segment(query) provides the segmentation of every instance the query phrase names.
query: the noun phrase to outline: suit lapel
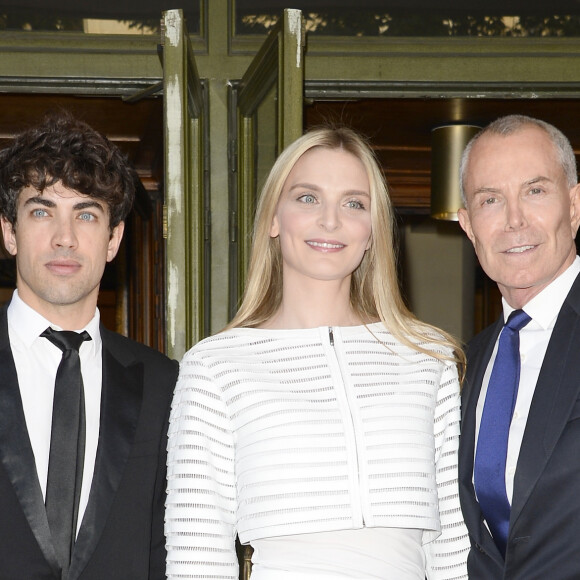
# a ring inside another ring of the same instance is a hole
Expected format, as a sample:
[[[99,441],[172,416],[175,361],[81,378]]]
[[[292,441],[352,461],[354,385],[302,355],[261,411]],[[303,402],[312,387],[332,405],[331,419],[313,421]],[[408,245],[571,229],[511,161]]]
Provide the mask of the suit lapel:
[[[24,415],[15,365],[9,343],[6,307],[0,309],[0,367],[3,376],[0,382],[0,460],[11,482],[26,518],[45,558],[56,575],[60,576],[60,570],[50,533],[45,507]]]
[[[104,529],[112,503],[120,484],[125,467],[133,445],[142,401],[143,377],[143,364],[129,360],[121,362],[123,355],[113,349],[111,342],[115,337],[101,326],[103,344],[103,376],[99,440],[94,473],[89,500],[77,539],[70,570],[70,580],[75,580],[80,574],[94,551]]]
[[[527,501],[538,479],[544,470],[567,422],[580,390],[580,355],[580,318],[579,314],[580,302],[580,276],[579,276],[563,305],[555,325],[542,366],[534,394],[518,460],[514,485],[514,497],[511,515],[511,526],[516,521]]]
[[[499,318],[495,325],[491,326],[470,343],[467,354],[468,358],[466,381],[462,394],[462,423],[459,452],[461,501],[465,523],[474,541],[480,546],[503,567],[503,559],[484,522],[481,510],[476,498],[473,482],[473,473],[475,446],[476,409],[481,390],[484,375],[495,345],[496,340],[503,326],[503,318]]]

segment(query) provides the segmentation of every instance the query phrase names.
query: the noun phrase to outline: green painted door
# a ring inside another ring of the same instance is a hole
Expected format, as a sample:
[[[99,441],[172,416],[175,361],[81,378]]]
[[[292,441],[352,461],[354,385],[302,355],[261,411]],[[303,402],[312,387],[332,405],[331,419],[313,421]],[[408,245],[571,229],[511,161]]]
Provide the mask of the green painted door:
[[[248,264],[256,200],[265,179],[277,156],[285,147],[301,135],[303,131],[304,70],[304,31],[301,11],[287,8],[283,13],[283,17],[272,30],[240,81],[232,90],[232,111],[230,123],[234,153],[231,163],[233,176],[230,186],[230,210],[231,214],[229,295],[230,299],[230,317],[234,314],[244,287],[246,268]]]
[[[166,316],[167,350],[169,356],[180,359],[184,352],[209,332],[209,230],[210,226],[207,195],[205,151],[207,145],[206,90],[199,77],[181,9],[164,12],[162,22],[164,105],[165,175],[165,217],[164,234],[166,238]]]

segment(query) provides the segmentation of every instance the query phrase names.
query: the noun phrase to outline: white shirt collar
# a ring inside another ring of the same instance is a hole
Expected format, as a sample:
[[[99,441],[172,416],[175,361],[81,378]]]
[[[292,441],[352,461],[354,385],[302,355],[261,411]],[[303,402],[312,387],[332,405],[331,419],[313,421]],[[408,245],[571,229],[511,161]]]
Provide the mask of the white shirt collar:
[[[575,260],[565,271],[538,294],[527,303],[523,308],[528,315],[542,328],[547,329],[554,325],[563,303],[580,271],[580,257],[576,256]],[[505,322],[514,309],[502,298],[503,313]]]
[[[30,347],[33,343],[47,327],[51,326],[56,330],[63,330],[45,318],[21,299],[18,294],[18,290],[15,290],[8,308],[7,314],[8,320],[11,330],[26,347]],[[92,339],[89,343],[93,349],[100,349],[101,340],[99,328],[100,320],[100,314],[97,307],[94,316],[84,328],[76,329],[79,332],[86,329]]]

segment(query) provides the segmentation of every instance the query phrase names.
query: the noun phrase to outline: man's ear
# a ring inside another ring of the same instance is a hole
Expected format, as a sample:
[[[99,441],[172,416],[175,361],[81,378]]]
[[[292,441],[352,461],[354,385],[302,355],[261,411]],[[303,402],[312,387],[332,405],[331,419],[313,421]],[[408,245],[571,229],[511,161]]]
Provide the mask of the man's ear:
[[[116,256],[121,243],[124,231],[124,226],[125,224],[122,220],[112,231],[110,237],[107,252],[107,262],[111,262]]]
[[[460,208],[458,211],[458,219],[461,227],[464,231],[471,242],[474,243],[474,237],[468,212],[465,208]]]
[[[7,251],[13,256],[15,256],[17,252],[17,247],[14,227],[3,215],[0,219],[0,225],[2,229],[2,233],[3,237],[4,245]]]
[[[579,227],[580,223],[580,183],[571,188],[570,193],[570,213],[571,225],[574,238],[575,237]]]

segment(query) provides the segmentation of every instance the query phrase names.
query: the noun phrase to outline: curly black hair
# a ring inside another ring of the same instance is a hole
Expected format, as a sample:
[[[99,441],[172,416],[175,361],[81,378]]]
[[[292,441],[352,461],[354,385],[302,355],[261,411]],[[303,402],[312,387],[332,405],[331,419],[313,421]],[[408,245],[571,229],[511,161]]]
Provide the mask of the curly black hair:
[[[104,136],[66,111],[60,111],[46,116],[42,123],[28,129],[17,135],[11,145],[0,152],[0,215],[16,227],[18,198],[23,188],[31,186],[40,192],[60,181],[67,188],[105,202],[109,210],[109,226],[111,231],[122,221],[124,221],[132,206],[138,177],[135,171],[118,148]]]

